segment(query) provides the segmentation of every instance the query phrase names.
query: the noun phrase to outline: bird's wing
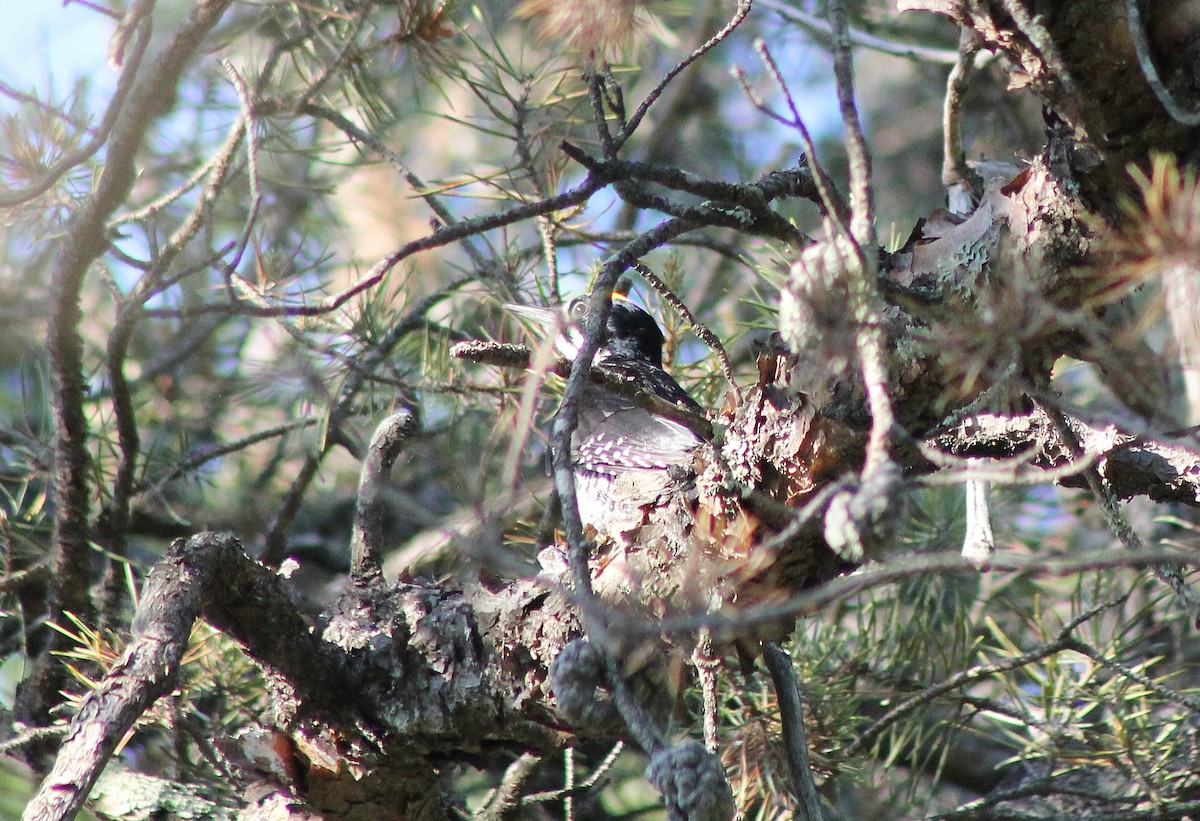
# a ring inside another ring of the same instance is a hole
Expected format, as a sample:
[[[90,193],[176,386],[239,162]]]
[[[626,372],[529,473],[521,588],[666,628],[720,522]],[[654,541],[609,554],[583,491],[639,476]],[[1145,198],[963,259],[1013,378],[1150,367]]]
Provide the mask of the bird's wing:
[[[576,465],[585,470],[610,474],[629,469],[649,469],[660,470],[690,462],[692,452],[703,442],[698,436],[682,424],[650,412],[623,397],[598,388],[586,390],[580,411],[573,454]]]

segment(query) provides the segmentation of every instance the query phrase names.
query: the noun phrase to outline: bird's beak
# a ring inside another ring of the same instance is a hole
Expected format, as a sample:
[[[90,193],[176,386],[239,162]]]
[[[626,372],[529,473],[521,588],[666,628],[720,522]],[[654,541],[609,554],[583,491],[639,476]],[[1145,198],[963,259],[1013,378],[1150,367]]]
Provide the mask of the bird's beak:
[[[562,311],[555,309],[529,306],[514,304],[505,304],[501,306],[509,313],[535,321],[540,325],[550,331],[554,331],[561,327],[563,320]]]

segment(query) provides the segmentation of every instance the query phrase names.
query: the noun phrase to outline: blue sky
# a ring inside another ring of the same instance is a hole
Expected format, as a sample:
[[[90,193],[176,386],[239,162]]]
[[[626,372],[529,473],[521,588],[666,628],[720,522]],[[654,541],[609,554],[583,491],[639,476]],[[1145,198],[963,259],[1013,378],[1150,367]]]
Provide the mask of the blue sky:
[[[21,92],[36,92],[40,98],[61,101],[72,91],[76,78],[87,77],[91,86],[89,107],[94,111],[98,103],[104,100],[115,82],[116,74],[106,63],[107,44],[115,22],[79,4],[64,5],[60,0],[34,0],[34,2],[8,2],[4,11],[4,23],[0,27],[0,79]],[[13,102],[0,96],[0,109],[9,109]]]

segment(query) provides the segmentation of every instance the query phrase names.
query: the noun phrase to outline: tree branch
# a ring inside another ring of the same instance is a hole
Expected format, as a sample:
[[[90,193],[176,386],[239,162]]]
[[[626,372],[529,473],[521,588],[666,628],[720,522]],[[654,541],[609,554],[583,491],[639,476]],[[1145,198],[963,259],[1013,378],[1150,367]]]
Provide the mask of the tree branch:
[[[351,541],[351,579],[357,583],[365,583],[382,577],[383,531],[386,511],[384,486],[397,459],[419,427],[412,411],[403,410],[388,417],[380,423],[373,435],[361,468]]]
[[[55,429],[54,516],[55,587],[49,608],[53,618],[66,609],[87,620],[93,609],[88,594],[90,558],[88,524],[89,492],[87,430],[82,354],[80,292],[88,269],[109,245],[106,230],[107,218],[124,202],[136,178],[135,157],[156,118],[162,115],[162,99],[172,99],[181,74],[208,33],[216,25],[232,0],[200,0],[145,71],[139,72],[137,59],[126,64],[124,78],[138,77],[126,98],[119,95],[111,102],[107,119],[114,120],[104,171],[92,193],[73,214],[50,275],[52,299],[48,338]],[[47,662],[55,671],[25,689],[20,713],[40,723],[58,691],[62,668],[55,662]],[[139,36],[139,43],[150,34],[144,29]]]
[[[247,559],[235,539],[205,533],[186,542],[180,540],[150,574],[133,627],[134,634],[120,661],[83,700],[51,769],[24,814],[25,821],[57,821],[74,817],[117,745],[151,704],[174,687],[194,622],[201,615],[236,638],[252,638],[260,657],[300,684],[303,694],[326,704],[337,700],[334,672],[296,612],[278,577]]]

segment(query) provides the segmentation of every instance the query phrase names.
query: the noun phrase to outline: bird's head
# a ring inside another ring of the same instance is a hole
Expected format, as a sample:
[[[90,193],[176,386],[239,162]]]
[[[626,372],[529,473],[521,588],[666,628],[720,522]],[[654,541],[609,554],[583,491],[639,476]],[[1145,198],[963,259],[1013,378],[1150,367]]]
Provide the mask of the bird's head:
[[[612,304],[601,337],[596,362],[611,358],[646,360],[661,369],[664,337],[656,321],[649,313],[631,302],[624,294],[614,292]],[[589,310],[589,297],[578,297],[562,308],[542,308],[510,304],[503,306],[511,313],[534,320],[547,331],[557,333],[555,344],[558,354],[573,362],[583,345]]]

